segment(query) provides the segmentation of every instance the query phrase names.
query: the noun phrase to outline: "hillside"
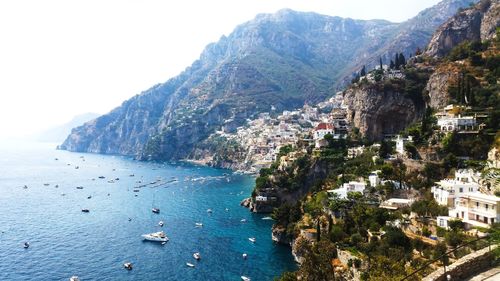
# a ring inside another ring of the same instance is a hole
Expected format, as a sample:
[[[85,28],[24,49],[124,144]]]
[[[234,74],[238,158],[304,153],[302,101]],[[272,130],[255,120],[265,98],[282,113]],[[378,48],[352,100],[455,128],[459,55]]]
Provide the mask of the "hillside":
[[[213,132],[222,128],[232,130],[260,112],[268,112],[273,107],[278,111],[300,107],[305,103],[316,103],[332,95],[336,84],[351,76],[352,71],[367,54],[390,53],[396,50],[406,53],[414,52],[415,46],[425,46],[429,40],[432,31],[458,8],[466,5],[471,1],[461,0],[446,0],[409,21],[399,24],[379,20],[363,21],[283,10],[273,14],[258,15],[255,19],[239,26],[227,37],[223,37],[216,43],[208,45],[198,60],[179,75],[128,100],[107,114],[83,126],[76,128],[60,147],[67,150],[130,155],[143,159],[169,159],[186,157],[196,145],[205,139]],[[398,40],[409,43],[394,44]]]

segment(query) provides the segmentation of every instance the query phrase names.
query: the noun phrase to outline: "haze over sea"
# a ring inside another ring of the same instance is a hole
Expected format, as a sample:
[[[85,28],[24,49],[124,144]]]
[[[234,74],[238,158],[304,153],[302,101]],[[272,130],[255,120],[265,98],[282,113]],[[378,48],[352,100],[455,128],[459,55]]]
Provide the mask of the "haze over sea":
[[[252,177],[234,174],[229,171],[182,164],[166,164],[139,162],[123,157],[68,152],[55,150],[55,144],[15,143],[0,143],[0,280],[67,280],[75,274],[82,280],[240,280],[241,275],[249,276],[254,280],[271,280],[283,271],[296,269],[289,248],[273,244],[270,231],[273,220],[263,220],[264,215],[253,214],[238,205],[240,201],[250,195],[254,181]],[[142,241],[141,234],[164,230],[170,241],[164,245]],[[133,270],[128,271],[123,268],[123,262],[133,262]],[[202,258],[198,262],[191,256],[195,252],[200,252]],[[151,213],[152,207],[160,208],[160,214]],[[134,192],[134,187],[145,184],[138,192]],[[256,237],[256,243],[250,243],[248,237]],[[24,250],[23,245],[27,240],[31,246]],[[202,228],[195,227],[196,222],[204,223]],[[187,267],[186,262],[195,264],[194,268]],[[242,258],[243,252],[248,254],[247,261]],[[165,224],[162,229],[158,223],[161,219]],[[89,208],[89,213],[81,212],[82,208]],[[107,181],[118,178],[113,184]],[[206,212],[209,208],[213,210],[211,214]],[[158,180],[157,184],[149,184]]]

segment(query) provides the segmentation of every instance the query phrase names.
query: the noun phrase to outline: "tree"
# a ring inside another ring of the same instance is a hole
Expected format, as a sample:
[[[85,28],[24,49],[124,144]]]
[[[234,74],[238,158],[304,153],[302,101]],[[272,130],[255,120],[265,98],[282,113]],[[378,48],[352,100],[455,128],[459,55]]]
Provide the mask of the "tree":
[[[395,59],[394,63],[395,65],[395,69],[398,69],[399,70],[401,64],[400,61],[398,53],[395,54]]]
[[[360,76],[362,77],[366,75],[366,69],[364,64],[360,72]]]
[[[316,240],[319,241],[321,240],[321,233],[320,220],[318,217],[316,231],[317,232],[316,235]]]
[[[380,56],[379,61],[380,70],[383,70],[382,58]]]
[[[401,52],[398,57],[399,62],[400,66],[404,66],[403,67],[406,65],[406,61],[405,57]]]
[[[390,69],[394,69],[395,68],[395,64],[393,60],[390,60],[390,64],[389,67]]]

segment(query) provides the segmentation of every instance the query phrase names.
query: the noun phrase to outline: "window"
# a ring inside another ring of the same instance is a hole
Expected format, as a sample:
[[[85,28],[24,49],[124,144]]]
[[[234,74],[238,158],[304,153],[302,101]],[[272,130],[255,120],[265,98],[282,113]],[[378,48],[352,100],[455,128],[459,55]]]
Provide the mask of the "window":
[[[463,192],[463,188],[459,188],[459,192],[462,193]]]
[[[488,210],[489,208],[488,204],[485,204],[485,209]]]
[[[478,209],[479,205],[479,202],[476,202],[476,206]]]

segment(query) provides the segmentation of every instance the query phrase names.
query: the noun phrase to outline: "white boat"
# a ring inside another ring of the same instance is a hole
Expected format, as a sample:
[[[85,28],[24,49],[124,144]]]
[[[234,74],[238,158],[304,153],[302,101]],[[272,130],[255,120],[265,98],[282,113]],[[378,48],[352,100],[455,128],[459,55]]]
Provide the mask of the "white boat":
[[[196,260],[200,260],[201,258],[201,256],[199,252],[197,252],[193,254],[193,256]]]
[[[72,281],[80,281],[79,277],[77,276],[72,276],[72,278],[71,276],[69,280]]]
[[[197,223],[199,222],[195,223],[195,226],[197,227],[201,227],[204,225],[201,223]]]
[[[191,263],[187,263],[185,264],[189,267],[195,267],[195,265]]]
[[[243,259],[247,259],[247,254],[245,253],[242,254]]]
[[[29,242],[25,242],[23,247],[25,248],[29,248],[30,245]]]
[[[159,231],[161,232],[158,232],[146,234],[141,235],[144,239],[145,240],[157,242],[166,242],[170,240],[168,238],[163,231]]]
[[[253,243],[257,242],[256,241],[256,238],[252,237],[248,238],[249,241]]]
[[[272,217],[266,216],[268,217],[263,217],[262,220],[273,220]]]
[[[213,212],[212,209],[207,209],[207,213],[212,213]]]
[[[124,268],[128,270],[132,270],[133,266],[132,268],[132,263],[128,262],[126,263],[124,263]]]
[[[241,219],[240,222],[246,222],[246,219]]]
[[[158,214],[160,213],[160,209],[158,208],[152,208],[152,212]]]
[[[158,225],[161,227],[163,227],[164,223],[163,221],[159,221]]]
[[[245,276],[241,276],[241,279],[244,281],[251,281],[251,279],[250,278]]]

